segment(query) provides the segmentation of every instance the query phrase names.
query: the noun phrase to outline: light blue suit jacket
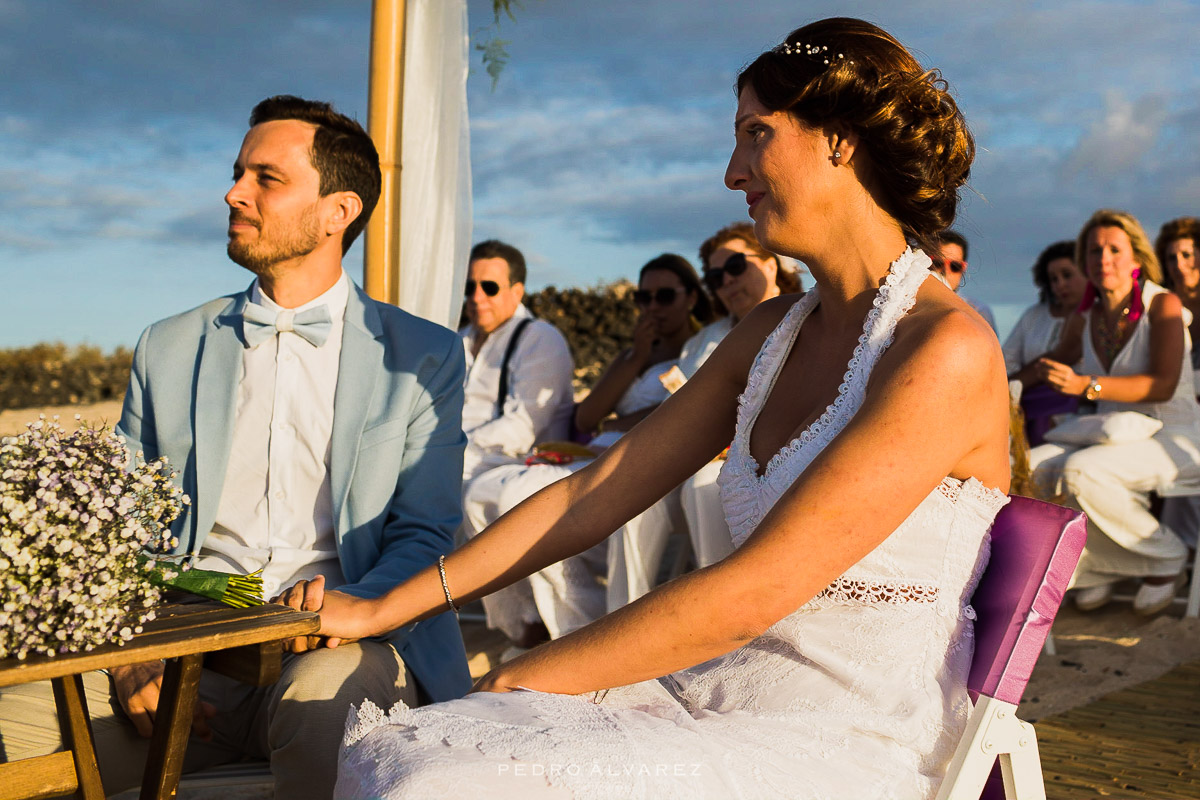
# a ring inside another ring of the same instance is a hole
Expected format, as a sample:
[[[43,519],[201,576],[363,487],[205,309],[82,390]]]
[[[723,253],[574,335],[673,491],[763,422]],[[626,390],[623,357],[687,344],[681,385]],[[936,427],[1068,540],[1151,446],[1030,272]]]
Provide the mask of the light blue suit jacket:
[[[456,333],[376,301],[354,286],[347,303],[335,399],[329,471],[337,548],[346,583],[338,589],[361,597],[378,596],[450,552],[461,515],[461,476],[465,437],[461,428],[464,369],[463,347]],[[231,446],[238,386],[243,367],[242,311],[249,298],[249,291],[221,298],[148,327],[138,343],[118,432],[149,460],[165,455],[192,503],[172,526],[182,553],[198,553],[215,520]],[[456,619],[448,613],[397,630],[385,637],[398,651],[425,693],[435,702],[461,696],[471,687],[464,648]]]

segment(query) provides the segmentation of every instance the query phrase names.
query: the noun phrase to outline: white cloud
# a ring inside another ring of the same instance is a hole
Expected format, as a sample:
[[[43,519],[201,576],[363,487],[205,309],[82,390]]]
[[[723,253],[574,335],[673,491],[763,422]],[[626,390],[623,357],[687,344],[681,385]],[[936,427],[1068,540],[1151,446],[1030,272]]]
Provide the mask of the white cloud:
[[[1131,101],[1119,89],[1109,89],[1103,95],[1104,111],[1088,128],[1064,163],[1063,175],[1069,178],[1085,173],[1100,177],[1125,175],[1140,168],[1143,163],[1155,161],[1156,144],[1162,127],[1168,118],[1165,99],[1158,95],[1145,95]]]

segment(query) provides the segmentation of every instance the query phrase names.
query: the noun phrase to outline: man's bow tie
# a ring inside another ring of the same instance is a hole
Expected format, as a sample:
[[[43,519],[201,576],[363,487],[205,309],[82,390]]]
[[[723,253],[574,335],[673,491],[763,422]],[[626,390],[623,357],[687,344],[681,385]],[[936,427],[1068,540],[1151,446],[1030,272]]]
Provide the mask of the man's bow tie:
[[[327,339],[332,328],[332,322],[327,306],[321,305],[296,314],[291,308],[275,312],[252,302],[247,302],[243,314],[243,334],[247,347],[253,348],[281,332],[292,331],[316,347],[321,347]]]

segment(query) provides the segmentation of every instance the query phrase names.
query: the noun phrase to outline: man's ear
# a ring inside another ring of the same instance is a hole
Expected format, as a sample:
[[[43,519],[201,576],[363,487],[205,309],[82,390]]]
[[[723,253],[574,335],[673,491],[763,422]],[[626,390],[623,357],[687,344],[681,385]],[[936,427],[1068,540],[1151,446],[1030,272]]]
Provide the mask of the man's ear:
[[[363,205],[361,198],[353,191],[334,192],[321,199],[326,206],[327,216],[325,223],[325,233],[330,236],[342,233],[362,213]]]
[[[524,296],[525,290],[524,283],[519,282],[512,284],[512,290],[515,294],[518,302],[522,301]]]

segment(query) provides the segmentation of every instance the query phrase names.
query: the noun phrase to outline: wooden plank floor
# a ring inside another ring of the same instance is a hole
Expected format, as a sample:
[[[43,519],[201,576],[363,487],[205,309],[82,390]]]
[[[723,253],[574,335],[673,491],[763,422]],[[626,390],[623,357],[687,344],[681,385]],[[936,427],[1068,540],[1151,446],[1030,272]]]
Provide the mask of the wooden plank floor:
[[[1157,679],[1112,693],[1088,705],[1040,720],[1036,725],[1048,800],[1073,800],[1087,798],[1152,798],[1156,800],[1200,799],[1200,661],[1178,667]]]

